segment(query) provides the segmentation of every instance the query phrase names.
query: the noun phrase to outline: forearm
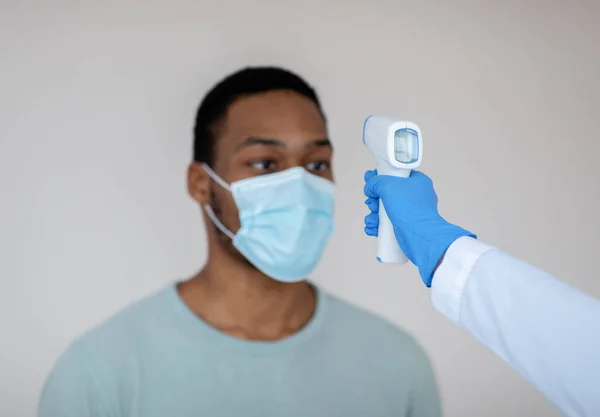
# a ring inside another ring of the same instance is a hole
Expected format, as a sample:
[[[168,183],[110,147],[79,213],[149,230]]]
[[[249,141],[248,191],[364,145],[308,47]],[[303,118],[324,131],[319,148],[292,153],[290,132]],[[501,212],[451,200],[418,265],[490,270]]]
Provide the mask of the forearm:
[[[509,364],[536,387],[567,416],[585,416],[600,415],[600,302],[568,286],[542,271],[498,250],[469,238],[461,238],[450,247],[435,274],[432,285],[432,299],[437,309],[458,325],[465,329]]]

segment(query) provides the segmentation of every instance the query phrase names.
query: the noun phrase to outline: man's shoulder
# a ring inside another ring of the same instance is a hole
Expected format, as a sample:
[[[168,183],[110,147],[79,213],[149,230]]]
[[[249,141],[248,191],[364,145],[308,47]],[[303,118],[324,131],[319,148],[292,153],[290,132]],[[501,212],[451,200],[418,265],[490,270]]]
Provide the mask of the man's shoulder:
[[[56,361],[45,383],[40,402],[40,415],[54,415],[57,407],[64,408],[68,403],[74,412],[83,413],[91,408],[104,411],[106,406],[111,410],[118,406],[117,401],[119,390],[124,388],[118,382],[122,376],[131,375],[136,365],[138,353],[147,351],[148,347],[154,345],[153,341],[160,340],[157,333],[161,317],[165,316],[169,309],[168,297],[171,287],[142,298],[86,332],[69,345]],[[107,415],[113,413],[106,410]]]
[[[437,389],[432,364],[427,352],[410,333],[377,314],[336,297],[328,295],[329,315],[330,317],[324,339],[331,344],[336,353],[335,358],[340,358],[342,366],[346,366],[349,360],[357,369],[364,381],[377,381],[381,383],[383,391],[396,401],[410,401],[417,409],[416,414],[439,415]]]
[[[407,332],[378,314],[358,305],[334,295],[330,293],[324,293],[324,297],[328,298],[328,312],[331,316],[332,320],[336,321],[338,325],[341,324],[350,326],[356,331],[389,335],[387,334],[403,337],[410,337]]]
[[[411,334],[397,325],[377,314],[331,294],[327,293],[323,295],[328,298],[328,306],[331,330],[335,332],[343,333],[345,340],[349,338],[368,349],[375,351],[383,355],[389,355],[394,357],[407,355],[413,357],[418,356],[428,360],[421,346]]]
[[[160,328],[164,329],[160,322],[168,319],[168,297],[173,288],[169,286],[144,297],[132,303],[84,333],[73,342],[64,354],[70,355],[70,353],[98,358],[104,362],[112,357],[118,357],[128,350],[135,350],[144,345]]]

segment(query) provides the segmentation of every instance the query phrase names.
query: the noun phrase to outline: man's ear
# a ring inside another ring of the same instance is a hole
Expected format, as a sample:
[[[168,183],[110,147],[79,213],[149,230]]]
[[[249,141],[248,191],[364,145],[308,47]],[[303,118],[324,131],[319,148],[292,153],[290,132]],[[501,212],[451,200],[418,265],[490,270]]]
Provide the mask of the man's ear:
[[[209,203],[210,177],[208,173],[204,169],[201,163],[193,162],[188,166],[187,178],[188,194],[201,205]]]

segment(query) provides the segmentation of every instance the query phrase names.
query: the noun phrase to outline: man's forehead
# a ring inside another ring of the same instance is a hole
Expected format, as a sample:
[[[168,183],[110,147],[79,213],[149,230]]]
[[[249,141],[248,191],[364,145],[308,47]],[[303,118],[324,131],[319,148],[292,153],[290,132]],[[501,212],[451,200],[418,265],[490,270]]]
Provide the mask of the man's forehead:
[[[321,114],[315,103],[308,98],[294,92],[284,91],[273,91],[271,92],[257,94],[240,98],[230,105],[227,114],[227,123],[234,125],[240,125],[272,127],[279,127],[283,125],[302,126],[313,126],[317,128],[323,129],[325,124]]]
[[[239,99],[230,106],[223,124],[223,134],[231,140],[241,142],[251,138],[271,139],[283,141],[292,140],[311,140],[326,139],[326,126],[321,114],[316,105],[309,99],[296,93],[284,92],[270,92],[246,97]]]
[[[249,136],[240,140],[235,149],[238,150],[255,146],[266,146],[278,148],[298,147],[311,148],[316,148],[327,147],[332,148],[332,145],[329,139],[325,137],[319,137],[315,139],[308,137],[298,140],[282,139],[271,137],[265,137]]]

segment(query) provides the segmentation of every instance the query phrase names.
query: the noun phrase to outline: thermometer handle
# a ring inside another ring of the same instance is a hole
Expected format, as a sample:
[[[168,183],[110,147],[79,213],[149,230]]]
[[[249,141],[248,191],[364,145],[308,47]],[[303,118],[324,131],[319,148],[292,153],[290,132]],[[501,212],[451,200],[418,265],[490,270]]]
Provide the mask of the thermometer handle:
[[[406,256],[401,249],[397,241],[394,233],[393,226],[385,210],[382,200],[380,198],[379,205],[379,222],[377,242],[377,260],[382,263],[399,264],[405,264],[408,260]],[[401,177],[410,177],[411,170],[401,170],[392,168],[386,163],[377,163],[378,175],[387,175]]]

